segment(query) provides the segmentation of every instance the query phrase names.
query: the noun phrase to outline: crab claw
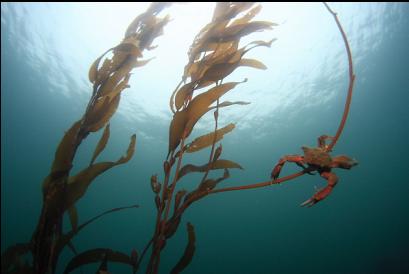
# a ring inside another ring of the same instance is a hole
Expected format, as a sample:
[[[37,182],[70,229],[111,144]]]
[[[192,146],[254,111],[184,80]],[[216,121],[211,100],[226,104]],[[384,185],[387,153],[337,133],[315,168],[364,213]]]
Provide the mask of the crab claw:
[[[302,207],[306,206],[309,207],[313,206],[316,202],[317,204],[317,201],[313,198],[311,198],[300,204],[301,208]]]
[[[317,203],[318,202],[326,198],[331,192],[333,188],[334,188],[338,181],[338,177],[334,173],[326,171],[327,172],[322,172],[320,173],[321,177],[322,177],[327,180],[327,186],[319,190],[309,199],[301,204],[300,206],[306,206],[310,207]]]
[[[317,191],[312,197],[301,204],[299,205],[301,206],[305,206],[310,207],[322,200],[326,198],[331,192],[333,188],[332,186],[328,185],[327,186]]]
[[[331,166],[344,169],[350,169],[355,166],[358,165],[358,161],[345,155],[340,155],[338,156],[333,157]]]

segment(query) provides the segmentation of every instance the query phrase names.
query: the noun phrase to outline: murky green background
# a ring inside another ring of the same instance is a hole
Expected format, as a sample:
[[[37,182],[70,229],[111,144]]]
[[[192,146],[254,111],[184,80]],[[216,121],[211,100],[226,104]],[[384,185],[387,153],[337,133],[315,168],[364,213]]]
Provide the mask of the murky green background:
[[[337,170],[340,180],[331,197],[311,208],[302,208],[298,205],[314,193],[314,186],[322,187],[326,183],[318,176],[306,176],[278,186],[255,190],[227,193],[211,196],[192,206],[185,214],[178,232],[168,243],[161,260],[161,273],[167,273],[180,257],[186,244],[185,222],[190,221],[195,227],[197,239],[195,257],[185,273],[409,273],[409,171],[408,167],[409,141],[409,5],[405,3],[369,3],[345,4],[333,3],[350,41],[357,78],[349,119],[334,154],[346,154],[358,159],[359,165],[349,171]],[[41,209],[41,181],[48,173],[58,143],[64,133],[83,113],[91,92],[91,84],[87,81],[88,69],[94,59],[107,49],[118,43],[131,20],[145,9],[148,4],[57,4],[1,3],[1,248],[30,239]],[[223,140],[223,157],[240,163],[246,170],[232,170],[230,179],[222,186],[261,182],[269,178],[271,169],[282,155],[301,153],[301,145],[315,145],[317,137],[322,134],[334,134],[340,119],[346,94],[347,80],[347,60],[341,37],[332,18],[321,4],[266,4],[258,19],[275,21],[281,25],[272,31],[253,35],[250,40],[278,38],[271,48],[254,50],[250,56],[263,61],[270,69],[263,71],[241,68],[229,78],[235,81],[248,77],[250,81],[237,88],[225,99],[252,101],[250,106],[238,106],[221,113],[221,125],[236,121],[238,127]],[[161,177],[162,163],[167,151],[168,126],[171,118],[167,100],[180,79],[187,60],[186,52],[195,35],[211,17],[213,4],[176,5],[167,11],[174,19],[165,30],[165,34],[156,41],[159,47],[145,56],[157,56],[150,64],[134,71],[130,89],[124,91],[118,112],[111,121],[111,138],[100,160],[115,160],[126,151],[130,135],[137,133],[136,155],[128,164],[114,168],[96,179],[84,198],[77,205],[81,223],[107,209],[138,203],[142,207],[107,216],[88,227],[73,241],[77,249],[83,251],[89,248],[108,247],[129,253],[134,247],[140,252],[152,235],[156,212],[149,184],[149,177],[156,172]],[[82,145],[75,160],[74,173],[87,165],[99,136],[100,132],[89,137]],[[196,129],[197,136],[213,128],[211,114]],[[201,165],[208,159],[207,151],[186,160]],[[59,263],[60,273],[73,254],[66,249]],[[112,265],[111,273],[128,273],[127,267]],[[195,184],[194,178],[182,182],[184,188],[191,189]],[[296,166],[287,165],[282,174],[298,170]],[[87,274],[96,272],[93,266],[84,269]]]

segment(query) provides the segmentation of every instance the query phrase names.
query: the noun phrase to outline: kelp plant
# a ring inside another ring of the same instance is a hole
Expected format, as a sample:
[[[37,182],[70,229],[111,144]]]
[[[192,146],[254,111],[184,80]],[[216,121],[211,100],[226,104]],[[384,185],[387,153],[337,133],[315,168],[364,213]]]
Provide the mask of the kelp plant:
[[[165,3],[153,3],[146,12],[137,16],[129,26],[121,43],[115,47],[109,49],[92,64],[89,73],[89,79],[93,86],[92,95],[83,116],[68,129],[57,148],[50,173],[44,180],[42,189],[43,193],[43,205],[37,226],[30,242],[25,244],[18,244],[8,248],[2,255],[1,262],[2,273],[33,273],[38,274],[55,273],[58,258],[63,248],[67,246],[77,253],[71,242],[72,238],[83,228],[103,215],[127,208],[138,207],[135,205],[112,209],[101,214],[78,226],[78,215],[75,205],[78,200],[83,197],[92,181],[98,176],[114,166],[123,164],[129,161],[133,155],[135,148],[136,136],[132,135],[126,155],[113,162],[94,162],[106,146],[110,135],[109,121],[118,107],[122,90],[130,87],[128,83],[133,68],[145,65],[150,60],[139,60],[144,50],[150,50],[155,48],[152,44],[153,40],[163,33],[163,28],[169,21],[168,17],[160,18],[156,15],[169,4]],[[84,252],[73,259],[66,268],[66,273],[85,263],[103,261],[100,268],[101,272],[108,261],[114,261],[129,264],[135,269],[137,258],[136,251],[132,252],[131,256],[105,248],[99,248]],[[89,165],[75,175],[70,174],[73,166],[73,161],[78,148],[84,139],[91,133],[96,132],[105,127],[103,134],[96,147]],[[73,230],[63,233],[63,216],[67,211]],[[32,263],[22,261],[22,256],[30,252],[32,256]],[[112,51],[112,58],[106,57]]]
[[[350,83],[343,117],[335,137],[324,135],[318,138],[318,148],[303,147],[305,156],[291,155],[283,157],[273,169],[271,179],[265,182],[235,187],[216,188],[221,182],[229,177],[229,169],[242,168],[238,163],[222,158],[222,145],[215,146],[225,135],[233,130],[235,126],[232,122],[220,129],[218,124],[219,110],[224,107],[246,104],[248,102],[220,102],[220,98],[238,85],[247,81],[222,83],[239,66],[248,66],[259,69],[267,69],[259,60],[242,58],[247,52],[257,47],[269,47],[274,40],[266,41],[254,41],[242,47],[238,46],[241,38],[254,32],[272,29],[276,24],[266,21],[251,21],[260,10],[261,6],[248,3],[225,2],[216,4],[212,21],[201,30],[194,40],[188,53],[189,59],[180,82],[170,98],[170,108],[174,114],[169,129],[169,145],[168,154],[163,164],[164,175],[163,184],[159,182],[156,174],[151,177],[151,184],[157,209],[156,227],[153,236],[146,246],[140,258],[140,262],[151,245],[151,253],[146,274],[158,273],[161,253],[168,239],[172,237],[177,230],[184,212],[193,203],[211,194],[229,191],[249,189],[269,186],[292,179],[307,173],[318,172],[329,184],[301,205],[311,206],[327,197],[338,181],[337,176],[331,172],[333,168],[349,169],[358,163],[354,160],[344,155],[333,157],[329,155],[342,132],[349,110],[355,76],[353,72],[351,52],[344,32],[335,13],[325,4],[326,8],[334,17],[343,37],[348,54]],[[188,243],[184,253],[170,273],[180,273],[191,262],[195,249],[195,237],[193,224],[187,223]],[[213,131],[199,137],[188,143],[187,140],[197,123],[204,115],[213,110],[215,126]],[[211,147],[208,162],[200,166],[189,164],[181,165],[185,153],[191,153]],[[175,190],[181,177],[193,172],[202,172],[203,176],[194,189],[189,192],[185,189]],[[277,178],[286,161],[294,162],[303,168],[301,172],[281,178]],[[223,170],[222,175],[210,177],[210,171]],[[331,145],[326,144],[326,139],[332,139]],[[206,88],[202,93],[198,90]]]
[[[238,85],[247,81],[222,83],[224,79],[240,66],[248,66],[263,69],[267,68],[257,60],[243,58],[247,52],[257,47],[269,47],[273,41],[255,41],[239,48],[239,43],[241,38],[254,32],[272,28],[276,24],[265,21],[251,21],[261,9],[260,5],[253,7],[254,3],[217,3],[212,21],[201,30],[194,40],[188,53],[189,61],[185,68],[182,79],[170,98],[170,107],[174,114],[169,131],[169,143],[168,154],[163,166],[164,170],[163,188],[156,175],[152,175],[151,182],[157,208],[156,228],[152,240],[148,245],[152,244],[152,253],[149,261],[147,273],[157,273],[160,260],[160,254],[168,239],[174,235],[180,223],[183,211],[191,204],[205,196],[207,192],[229,177],[229,168],[242,168],[238,163],[220,158],[222,150],[221,145],[215,148],[216,142],[222,139],[223,135],[233,130],[234,124],[230,124],[218,129],[218,109],[237,104],[246,104],[246,102],[219,102],[220,97],[233,89]],[[200,119],[211,110],[214,110],[215,127],[213,131],[186,144],[187,139]],[[182,160],[185,153],[193,153],[211,146],[211,150],[208,162],[202,166],[196,166],[189,164],[182,166]],[[192,172],[200,172],[205,173],[196,188],[190,192],[184,189],[175,192],[178,181],[184,176]],[[194,246],[194,230],[192,225],[188,223],[189,241],[185,254],[171,273],[179,273],[189,262],[193,254]],[[223,176],[216,178],[209,178],[210,170],[224,169]],[[173,213],[171,215],[171,205],[174,199]],[[175,168],[174,175],[171,179],[171,171]],[[199,94],[195,94],[201,89],[206,89]],[[243,16],[236,18],[239,14],[246,12]]]

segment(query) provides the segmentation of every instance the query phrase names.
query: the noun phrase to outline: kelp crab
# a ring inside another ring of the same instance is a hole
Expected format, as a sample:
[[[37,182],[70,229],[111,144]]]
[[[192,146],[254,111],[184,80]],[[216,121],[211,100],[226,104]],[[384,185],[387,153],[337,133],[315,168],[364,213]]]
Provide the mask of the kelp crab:
[[[278,178],[282,168],[286,162],[292,162],[303,168],[304,172],[311,174],[311,172],[316,171],[320,174],[320,176],[327,180],[327,186],[318,190],[312,197],[301,204],[301,206],[306,206],[310,207],[327,197],[338,182],[338,178],[336,174],[331,171],[334,168],[350,169],[359,163],[356,160],[345,155],[342,155],[331,157],[329,147],[325,142],[326,139],[333,139],[333,137],[323,135],[318,138],[318,147],[314,147],[302,146],[302,150],[304,151],[304,155],[287,155],[281,158],[277,164],[273,169],[271,176],[272,180],[276,180]]]

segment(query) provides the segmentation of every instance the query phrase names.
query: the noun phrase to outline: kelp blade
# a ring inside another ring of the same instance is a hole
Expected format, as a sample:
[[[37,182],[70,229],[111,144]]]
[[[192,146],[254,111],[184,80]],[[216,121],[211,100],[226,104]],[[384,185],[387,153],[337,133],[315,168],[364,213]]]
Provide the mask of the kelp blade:
[[[234,168],[243,169],[243,167],[238,164],[234,162],[229,160],[220,159],[213,162],[200,166],[192,165],[193,164],[188,164],[182,167],[180,171],[178,176],[178,180],[187,174],[193,172],[206,172],[209,168],[210,170],[225,169]]]
[[[199,137],[192,141],[190,145],[188,147],[186,151],[186,152],[190,153],[198,151],[212,145],[214,141],[215,143],[221,140],[224,136],[226,134],[232,131],[235,127],[236,126],[232,123],[231,123],[226,126],[217,130],[215,131],[217,132],[212,132],[205,135]]]
[[[188,238],[188,242],[183,255],[181,259],[179,261],[171,271],[171,274],[177,274],[183,271],[190,263],[193,257],[195,250],[195,234],[193,225],[189,223],[187,223]]]
[[[107,261],[115,262],[120,263],[126,264],[132,266],[134,269],[135,265],[131,257],[121,252],[110,250],[112,249],[100,248],[92,249],[79,254],[72,259],[68,264],[64,272],[66,274],[71,272],[81,266],[88,264],[100,262],[103,257],[106,256]]]

